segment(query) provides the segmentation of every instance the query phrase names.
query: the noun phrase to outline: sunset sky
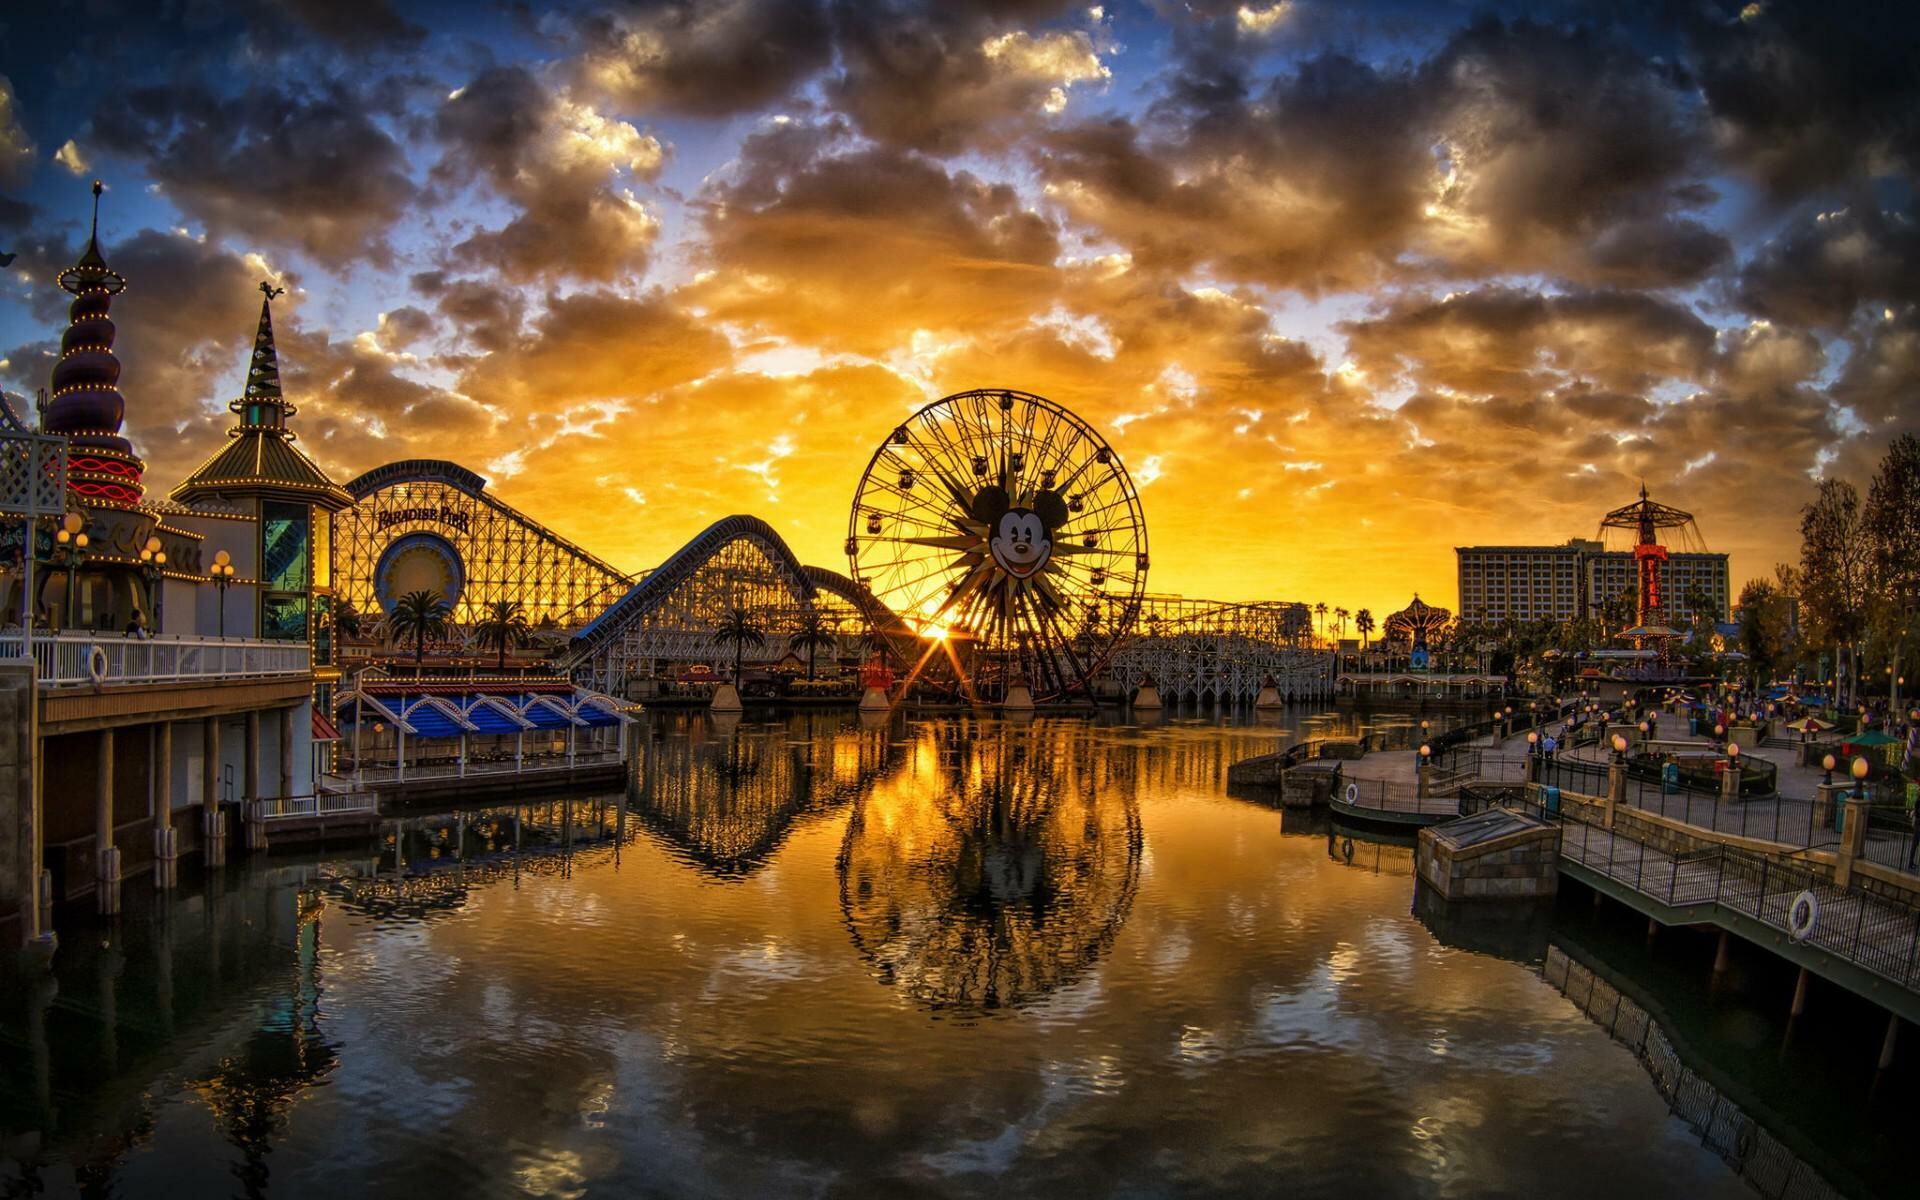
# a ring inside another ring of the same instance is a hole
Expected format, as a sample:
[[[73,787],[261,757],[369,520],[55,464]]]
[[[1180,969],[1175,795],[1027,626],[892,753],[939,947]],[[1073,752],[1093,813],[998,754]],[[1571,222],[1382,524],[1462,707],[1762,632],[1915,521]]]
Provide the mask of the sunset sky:
[[[1282,598],[1391,611],[1415,589],[1443,604],[1455,599],[1453,546],[1585,537],[1645,479],[1656,499],[1694,510],[1709,548],[1732,552],[1735,584],[1797,554],[1797,513],[1823,472],[1864,480],[1893,434],[1920,427],[1920,249],[1913,176],[1920,153],[1920,5],[1729,3],[1523,4],[895,2],[512,3],[381,0],[73,0],[0,12],[0,249],[19,255],[0,283],[0,382],[17,394],[45,387],[68,299],[52,281],[84,242],[91,180],[105,180],[101,241],[130,290],[115,305],[128,427],[160,495],[219,444],[254,327],[262,277],[289,288],[276,308],[282,368],[304,447],[341,480],[394,458],[450,457],[484,474],[499,496],[630,570],[654,565],[712,520],[735,511],[765,516],[807,561],[843,570],[847,507],[869,454],[906,412],[949,391],[1005,385],[1057,399],[1107,433],[1140,484],[1154,560],[1149,589],[1228,599]]]

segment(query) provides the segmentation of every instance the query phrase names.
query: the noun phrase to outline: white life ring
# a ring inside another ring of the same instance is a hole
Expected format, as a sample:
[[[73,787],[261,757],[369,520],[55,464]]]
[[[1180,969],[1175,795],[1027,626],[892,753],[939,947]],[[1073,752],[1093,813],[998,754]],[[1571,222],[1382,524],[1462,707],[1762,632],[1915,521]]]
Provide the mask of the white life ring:
[[[1804,890],[1795,897],[1789,912],[1789,933],[1795,941],[1804,941],[1813,931],[1819,915],[1819,903],[1811,891]]]
[[[86,659],[89,676],[93,683],[100,684],[104,682],[109,670],[108,655],[97,643],[89,646]]]
[[[1360,791],[1356,782],[1349,782],[1346,787],[1344,795],[1347,803],[1352,804],[1357,804],[1359,800]]]

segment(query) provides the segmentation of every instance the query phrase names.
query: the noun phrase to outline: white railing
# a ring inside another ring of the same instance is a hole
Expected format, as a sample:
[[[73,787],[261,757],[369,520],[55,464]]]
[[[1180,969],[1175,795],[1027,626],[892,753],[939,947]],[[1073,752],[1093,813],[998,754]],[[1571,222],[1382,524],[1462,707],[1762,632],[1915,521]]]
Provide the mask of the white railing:
[[[563,754],[526,755],[523,761],[517,763],[512,759],[467,763],[463,769],[457,760],[443,759],[408,763],[403,775],[390,759],[355,770],[348,760],[337,774],[327,776],[345,786],[464,778],[478,780],[508,776],[524,776],[562,773],[572,769],[625,762],[625,753],[618,749],[580,749],[570,758]]]
[[[25,636],[17,629],[0,633],[0,657],[32,657],[36,663],[40,686],[59,688],[193,680],[234,679],[306,674],[311,671],[310,650],[304,642],[164,636],[137,638],[104,634],[33,634],[29,648]]]
[[[377,812],[375,797],[366,793],[329,793],[313,795],[260,799],[254,802],[251,819],[260,821]]]

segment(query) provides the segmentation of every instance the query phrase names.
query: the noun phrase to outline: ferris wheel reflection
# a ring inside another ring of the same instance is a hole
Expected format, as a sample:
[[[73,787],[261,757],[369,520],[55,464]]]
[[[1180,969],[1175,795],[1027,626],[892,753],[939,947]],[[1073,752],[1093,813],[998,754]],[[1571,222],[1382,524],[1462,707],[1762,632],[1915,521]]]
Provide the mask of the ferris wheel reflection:
[[[1015,1007],[1046,997],[1079,978],[1105,954],[1125,921],[1137,889],[1144,842],[1129,755],[1102,753],[1085,726],[1068,723],[1002,724],[960,719],[917,728],[903,769],[856,802],[838,862],[842,912],[853,941],[880,980],[929,1008],[983,1011]],[[1082,737],[1090,743],[1069,753],[1056,743],[1061,737]]]

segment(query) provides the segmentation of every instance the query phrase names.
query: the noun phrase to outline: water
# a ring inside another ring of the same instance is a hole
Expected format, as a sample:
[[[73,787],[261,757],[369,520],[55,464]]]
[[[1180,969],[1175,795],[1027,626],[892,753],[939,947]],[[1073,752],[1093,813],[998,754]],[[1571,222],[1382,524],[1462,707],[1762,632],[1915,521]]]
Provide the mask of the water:
[[[415,818],[390,826],[385,844],[341,856],[256,860],[156,904],[142,881],[128,885],[129,912],[110,925],[69,918],[52,977],[0,983],[0,1194],[68,1196],[1191,1195],[1227,1193],[1364,1196],[1751,1194],[1666,1108],[1639,1063],[1525,962],[1442,942],[1411,910],[1410,850],[1363,843],[1349,863],[1325,833],[1287,833],[1280,812],[1224,793],[1227,764],[1277,745],[1276,730],[1175,721],[1147,729],[1048,719],[1014,724],[958,718],[879,724],[822,712],[727,728],[700,716],[651,718],[632,794]],[[1297,716],[1292,731],[1338,725],[1338,718]]]

